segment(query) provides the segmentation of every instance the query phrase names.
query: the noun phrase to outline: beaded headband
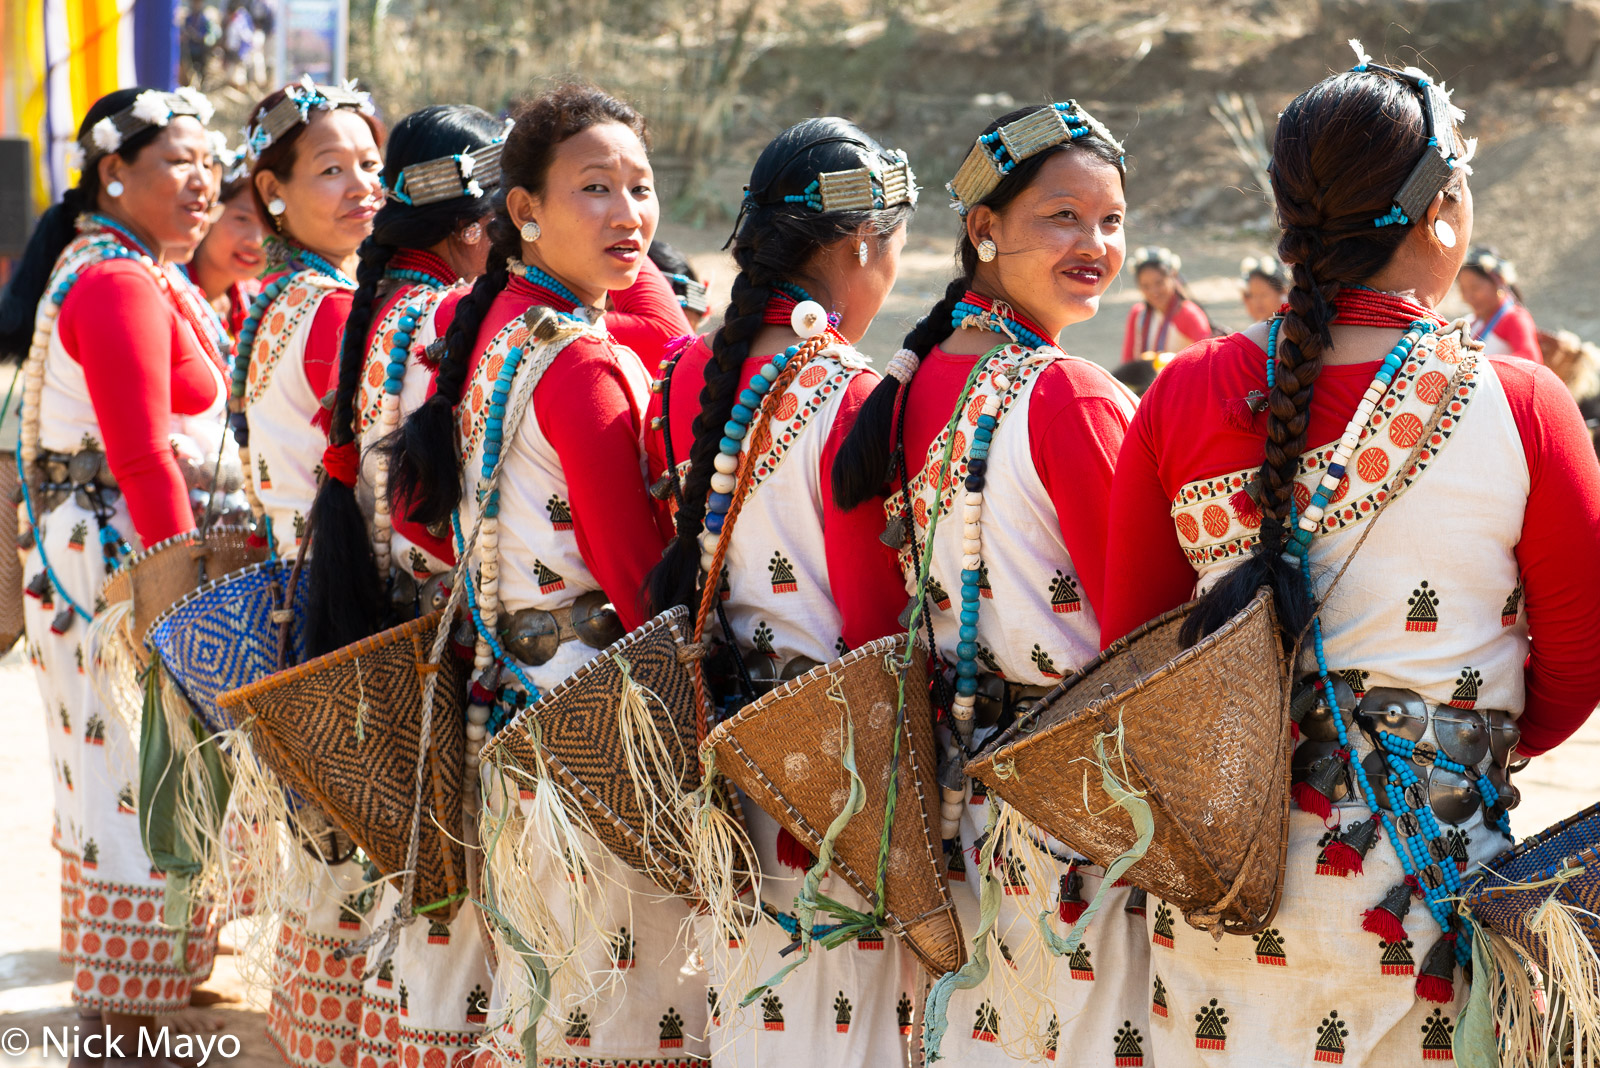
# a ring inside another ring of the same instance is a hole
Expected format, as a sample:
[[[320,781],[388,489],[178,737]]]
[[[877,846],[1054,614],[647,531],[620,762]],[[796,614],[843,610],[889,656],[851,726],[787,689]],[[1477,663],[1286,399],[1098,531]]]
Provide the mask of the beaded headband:
[[[1470,250],[1463,263],[1463,267],[1477,269],[1503,285],[1510,286],[1517,283],[1517,273],[1513,263],[1499,256],[1488,248],[1476,247]]]
[[[1057,145],[1090,136],[1103,140],[1117,152],[1119,169],[1125,168],[1122,144],[1114,139],[1107,128],[1072,100],[1043,107],[978,138],[959,169],[946,187],[952,198],[952,207],[963,216],[993,192],[1003,178],[1021,162]]]
[[[1149,266],[1156,266],[1170,274],[1176,274],[1181,270],[1182,264],[1181,257],[1168,248],[1157,246],[1143,246],[1136,249],[1131,258],[1135,272]]]
[[[366,115],[373,115],[374,109],[369,93],[355,90],[353,81],[337,87],[315,84],[307,74],[300,82],[284,86],[285,97],[245,128],[245,142],[251,158],[255,158],[295,127],[308,121],[312,110],[352,109]]]
[[[386,196],[409,206],[419,207],[460,197],[482,198],[486,189],[498,186],[501,175],[501,160],[504,144],[503,138],[466,154],[458,154],[412,165],[402,169],[392,189],[385,187]]]
[[[140,93],[130,105],[100,120],[80,139],[69,144],[67,166],[80,171],[91,160],[118,151],[127,139],[150,127],[164,127],[176,116],[192,116],[204,126],[209,123],[214,113],[213,106],[203,94],[189,87],[183,87],[172,93],[151,89]]]
[[[663,273],[665,277],[679,297],[680,306],[685,310],[701,315],[709,309],[708,286],[704,283],[692,278],[685,274],[673,273]]]
[[[886,168],[863,167],[819,174],[802,193],[784,196],[782,202],[798,204],[814,212],[865,211],[882,210],[902,204],[916,205],[918,196],[915,176],[904,153],[899,151],[889,151],[886,157],[892,161]],[[747,186],[745,192],[747,199],[752,195]]]
[[[1456,135],[1455,122],[1465,119],[1465,113],[1451,103],[1448,91],[1418,68],[1408,67],[1400,70],[1374,63],[1356,38],[1347,41],[1359,60],[1351,72],[1371,72],[1399,79],[1417,91],[1421,100],[1427,136],[1427,147],[1396,194],[1389,211],[1374,221],[1374,226],[1406,225],[1422,217],[1435,196],[1444,189],[1457,168],[1470,175],[1470,161],[1476,150],[1476,139],[1470,139],[1463,145]]]

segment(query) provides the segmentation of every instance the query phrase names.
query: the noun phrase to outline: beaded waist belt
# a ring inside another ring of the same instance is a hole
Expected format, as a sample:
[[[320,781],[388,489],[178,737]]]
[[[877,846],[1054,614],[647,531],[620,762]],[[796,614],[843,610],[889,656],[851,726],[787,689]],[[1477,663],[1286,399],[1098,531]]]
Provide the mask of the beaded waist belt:
[[[506,652],[527,666],[539,666],[553,658],[561,646],[571,641],[580,641],[593,649],[603,649],[621,639],[626,633],[615,610],[602,591],[588,591],[578,597],[572,604],[552,610],[525,608],[512,613],[501,635]]]
[[[1359,700],[1341,675],[1333,673],[1333,689],[1347,732],[1354,726],[1373,746],[1360,760],[1379,807],[1410,823],[1426,811],[1447,824],[1463,824],[1483,809],[1488,824],[1503,828],[1505,812],[1519,803],[1519,794],[1508,778],[1511,756],[1521,734],[1510,712],[1429,703],[1413,691],[1383,686],[1367,690]],[[1357,803],[1349,766],[1337,756],[1339,732],[1316,675],[1300,685],[1290,709],[1302,737],[1293,757],[1294,781],[1307,783],[1334,803]]]

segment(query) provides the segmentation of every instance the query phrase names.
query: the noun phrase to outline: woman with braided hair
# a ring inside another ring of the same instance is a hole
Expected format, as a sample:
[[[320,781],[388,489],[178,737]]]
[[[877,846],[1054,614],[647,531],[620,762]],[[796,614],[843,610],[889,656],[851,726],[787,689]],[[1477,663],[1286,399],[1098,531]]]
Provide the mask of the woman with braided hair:
[[[457,303],[484,269],[489,249],[483,228],[498,181],[498,147],[502,124],[480,108],[437,104],[405,116],[390,133],[382,175],[387,198],[360,250],[355,289],[345,326],[328,437],[329,450],[349,452],[394,430],[403,414],[420,405],[431,385],[436,361],[426,355],[427,346],[444,334]],[[306,625],[307,657],[320,655],[416,616],[419,586],[455,564],[449,538],[390,515],[385,493],[373,507],[366,480],[359,507],[355,486],[335,477],[323,479],[317,493],[308,567],[311,599]],[[374,548],[399,566],[395,573],[375,566]],[[370,480],[377,464],[366,464],[361,472]]]
[[[674,468],[665,483],[677,489],[676,536],[649,581],[652,610],[699,605],[705,566],[726,520],[740,453],[755,470],[715,580],[726,584],[725,632],[715,628],[718,702],[729,714],[791,678],[895,629],[900,580],[893,555],[880,541],[881,524],[868,508],[847,514],[834,505],[825,485],[835,455],[863,401],[880,379],[855,349],[895,282],[907,222],[915,206],[915,180],[903,155],[886,150],[851,122],[831,117],[806,120],[775,137],[755,163],[731,249],[738,268],[723,325],[664,361],[652,412],[668,407],[662,430],[649,438],[653,472]],[[765,1031],[736,1009],[743,994],[714,971],[713,1055],[735,1063],[810,1066],[824,1044],[852,1065],[903,1063],[907,1053],[897,1008],[913,991],[915,959],[895,940],[876,933],[817,955],[778,987],[786,1023],[782,1031]],[[747,802],[744,811],[761,872],[760,896],[769,916],[786,918],[812,856],[768,815]],[[752,985],[780,970],[796,932],[764,917],[746,932]],[[781,388],[772,421],[732,441],[725,427]],[[840,876],[829,874],[819,890],[859,911],[872,909]]]
[[[1029,828],[1004,837],[992,867],[979,861],[990,804],[960,773],[961,761],[1011,722],[1016,712],[1095,654],[1111,467],[1133,409],[1132,396],[1101,367],[1061,351],[1055,340],[1068,325],[1090,319],[1124,259],[1124,167],[1121,145],[1075,102],[1026,107],[1001,116],[983,131],[949,187],[963,224],[957,244],[961,273],[906,338],[839,453],[831,475],[838,506],[888,518],[884,539],[895,546],[911,603],[901,621],[928,635],[939,680],[934,692],[950,746],[941,778],[948,877],[967,936],[979,931],[981,887],[988,876],[1005,880],[988,981],[950,997],[939,1054],[958,1064],[1001,1064],[1013,1056],[1054,1057],[1059,1049],[1085,1064],[1113,1065],[1117,1028],[1143,1022],[1144,943],[1128,890],[1113,890],[1077,956],[1049,967],[1038,940],[1038,916],[1047,909],[1069,924],[1078,919],[1102,874]]]
[[[387,200],[374,219],[372,235],[361,245],[355,292],[345,325],[328,441],[330,452],[370,446],[397,425],[402,412],[420,404],[432,382],[433,368],[425,349],[447,326],[456,303],[483,269],[489,248],[483,230],[498,183],[500,122],[477,107],[437,104],[407,115],[390,132],[382,177]],[[359,488],[333,476],[322,479],[313,506],[307,569],[310,592],[306,629],[307,657],[321,655],[428,611],[433,605],[418,590],[432,576],[446,574],[455,561],[449,541],[390,514],[374,457],[361,457]],[[469,902],[447,923],[416,923],[402,929],[393,958],[364,984],[361,1055],[382,1064],[430,1063],[471,1049],[482,1035],[482,1007],[477,1001],[490,986],[480,922]],[[387,881],[375,916],[387,916],[400,892],[397,879]],[[408,992],[408,1011],[402,1015],[396,997],[402,983]],[[354,458],[342,468],[353,476],[359,466]]]
[[[153,866],[136,815],[134,726],[100,695],[87,672],[96,670],[89,633],[101,588],[133,551],[191,531],[197,520],[189,489],[222,450],[228,340],[201,295],[184,279],[174,261],[187,257],[204,233],[214,183],[212,152],[205,127],[213,111],[204,96],[133,87],[112,92],[92,103],[71,146],[80,172],[77,182],[40,219],[0,301],[0,357],[24,361],[18,390],[22,421],[19,454],[23,491],[26,647],[46,710],[55,808],[53,842],[61,861],[61,961],[70,968],[72,1004],[121,1043],[129,1065],[156,1063],[143,1044],[157,1016],[186,1009],[194,987],[209,973],[216,944],[208,907],[185,912]]]
[[[643,620],[641,589],[664,544],[647,487],[641,441],[649,381],[640,358],[610,333],[614,316],[648,338],[686,334],[688,325],[673,293],[645,256],[660,217],[641,114],[597,88],[564,83],[517,107],[500,155],[502,191],[484,228],[490,247],[485,272],[459,302],[449,327],[433,394],[410,415],[388,446],[392,513],[423,525],[458,520],[456,551],[473,537],[468,583],[478,628],[468,729],[470,765],[485,737]],[[705,983],[691,968],[677,936],[689,911],[585,837],[582,858],[538,837],[535,813],[560,802],[514,786],[487,767],[486,819],[514,803],[528,833],[488,848],[485,897],[528,893],[550,902],[560,919],[528,938],[561,941],[555,990],[542,1000],[529,991],[523,954],[543,951],[497,927],[498,970],[489,1009],[501,1026],[490,1037],[501,1059],[521,1063],[523,1030],[536,1027],[542,1051],[569,1051],[591,1064],[699,1063],[704,1051]],[[505,887],[493,880],[498,848],[526,857],[528,886]],[[497,491],[480,498],[478,482],[498,467]],[[574,892],[586,908],[567,908]],[[609,294],[617,311],[603,312]]]
[[[1546,752],[1579,728],[1600,697],[1600,668],[1591,651],[1600,614],[1600,471],[1575,405],[1552,373],[1526,360],[1491,356],[1432,310],[1450,291],[1471,238],[1470,143],[1463,143],[1446,93],[1419,70],[1380,67],[1358,51],[1360,65],[1309,88],[1283,112],[1275,137],[1272,178],[1282,236],[1278,250],[1294,279],[1282,316],[1180,353],[1143,398],[1114,476],[1102,639],[1107,643],[1202,591],[1187,635],[1191,640],[1229,620],[1264,585],[1274,593],[1285,650],[1304,637],[1296,670],[1294,786],[1282,903],[1269,927],[1249,938],[1184,929],[1165,904],[1151,911],[1151,1045],[1157,1064],[1384,1065],[1451,1059],[1452,1031],[1469,991],[1463,970],[1474,934],[1453,903],[1463,870],[1508,848],[1509,761]]]
[[[258,535],[279,555],[295,560],[321,478],[353,478],[354,459],[346,464],[326,448],[324,399],[335,383],[341,334],[350,309],[356,251],[369,234],[383,195],[379,179],[382,132],[366,94],[308,80],[275,90],[253,108],[244,134],[251,163],[251,192],[272,230],[267,249],[274,262],[241,330],[230,401]],[[304,865],[297,847],[266,890],[276,899],[258,902],[261,912],[278,914],[281,924],[269,1018],[269,1036],[291,1066],[312,1068],[323,1063],[323,1054],[353,1062],[360,1038],[361,976],[335,953],[354,942],[376,895],[368,889],[364,865],[352,854],[341,859],[323,853]]]

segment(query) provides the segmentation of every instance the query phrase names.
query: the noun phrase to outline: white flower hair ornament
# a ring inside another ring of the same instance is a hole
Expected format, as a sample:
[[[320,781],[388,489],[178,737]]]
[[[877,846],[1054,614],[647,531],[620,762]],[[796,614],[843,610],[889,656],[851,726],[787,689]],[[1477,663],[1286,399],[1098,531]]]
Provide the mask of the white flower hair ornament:
[[[118,151],[122,142],[122,135],[109,116],[98,121],[92,129],[91,134],[94,147],[102,154],[107,154]]]
[[[177,89],[174,94],[191,107],[195,118],[203,125],[209,125],[215,113],[214,107],[207,97],[202,93],[190,86],[185,86]]]
[[[63,147],[63,155],[65,166],[70,170],[83,171],[86,162],[82,146],[76,141],[70,141]]]
[[[154,90],[147,90],[136,97],[131,108],[132,118],[148,126],[165,127],[173,114],[164,94]]]

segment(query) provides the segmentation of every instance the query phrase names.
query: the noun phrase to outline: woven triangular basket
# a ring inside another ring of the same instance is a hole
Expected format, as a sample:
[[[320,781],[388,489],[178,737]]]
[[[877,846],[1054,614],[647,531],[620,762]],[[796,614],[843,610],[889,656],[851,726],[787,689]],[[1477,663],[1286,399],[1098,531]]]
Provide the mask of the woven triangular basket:
[[[454,900],[466,887],[462,810],[465,775],[465,689],[469,664],[448,651],[436,669],[429,664],[429,653],[443,614],[441,610],[219,696],[219,708],[242,724],[259,758],[291,789],[312,801],[361,847],[385,876],[405,871],[414,803],[424,677],[437,669],[428,764],[424,781],[415,901],[432,918],[446,920],[456,911]],[[426,906],[442,901],[452,902],[431,911]]]
[[[627,765],[618,719],[625,684],[624,663],[632,680],[657,699],[647,702],[655,729],[670,747],[675,781],[651,781],[647,792],[662,796],[691,793],[700,785],[696,738],[696,693],[692,663],[680,658],[679,651],[691,641],[692,630],[686,608],[676,607],[652,619],[602,651],[520,713],[485,745],[480,759],[492,763],[516,785],[537,788],[535,769],[543,763],[560,784],[562,799],[576,823],[590,827],[599,840],[616,858],[670,893],[692,895],[695,879],[677,858],[690,854],[690,842],[660,842],[672,830],[650,819],[640,805]]]
[[[810,850],[817,853],[832,822],[844,808],[851,783],[843,762],[846,714],[853,729],[855,764],[866,791],[865,807],[850,820],[834,843],[834,870],[875,906],[877,875],[895,731],[899,664],[905,655],[905,637],[882,638],[792,680],[717,726],[705,742],[715,752],[717,769]],[[965,961],[965,947],[960,924],[941,871],[942,845],[937,834],[940,794],[937,782],[938,755],[922,657],[914,656],[905,681],[905,729],[899,753],[899,788],[885,887],[887,925],[934,976],[957,970]]]
[[[200,586],[158,617],[152,625],[147,641],[207,727],[214,732],[230,729],[236,724],[217,704],[218,695],[256,681],[278,669],[280,627],[272,618],[290,585],[291,563],[276,558],[257,563]],[[308,583],[298,582],[293,592],[288,661],[293,663],[303,655],[303,631]]]
[[[1178,635],[1193,604],[1178,608],[1130,632],[1061,684],[967,765],[966,772],[984,782],[991,793],[1095,864],[1108,866],[1137,842],[1131,816],[1106,798],[1096,755],[1096,737],[1123,729],[1122,760],[1114,760],[1112,770],[1128,789],[1143,793],[1154,814],[1155,834],[1147,852],[1124,876],[1130,883],[1180,907],[1186,916],[1216,914],[1229,933],[1247,934],[1262,929],[1275,913],[1281,896],[1288,833],[1290,756],[1287,659],[1281,647],[1271,593],[1262,589],[1242,612],[1187,650]]]
[[[185,596],[212,579],[218,579],[269,557],[267,545],[251,545],[248,529],[215,526],[203,534],[192,530],[157,543],[127,560],[104,584],[99,598],[109,607],[128,601],[130,609],[121,622],[117,635],[140,671],[148,662],[147,637],[155,620]]]
[[[1542,939],[1529,929],[1529,922],[1538,909],[1551,897],[1566,909],[1593,948],[1600,953],[1600,805],[1595,805],[1551,826],[1484,864],[1484,871],[1469,883],[1463,897],[1478,922],[1514,941],[1547,972],[1552,966]],[[1582,871],[1556,882],[1557,877],[1580,867]]]

